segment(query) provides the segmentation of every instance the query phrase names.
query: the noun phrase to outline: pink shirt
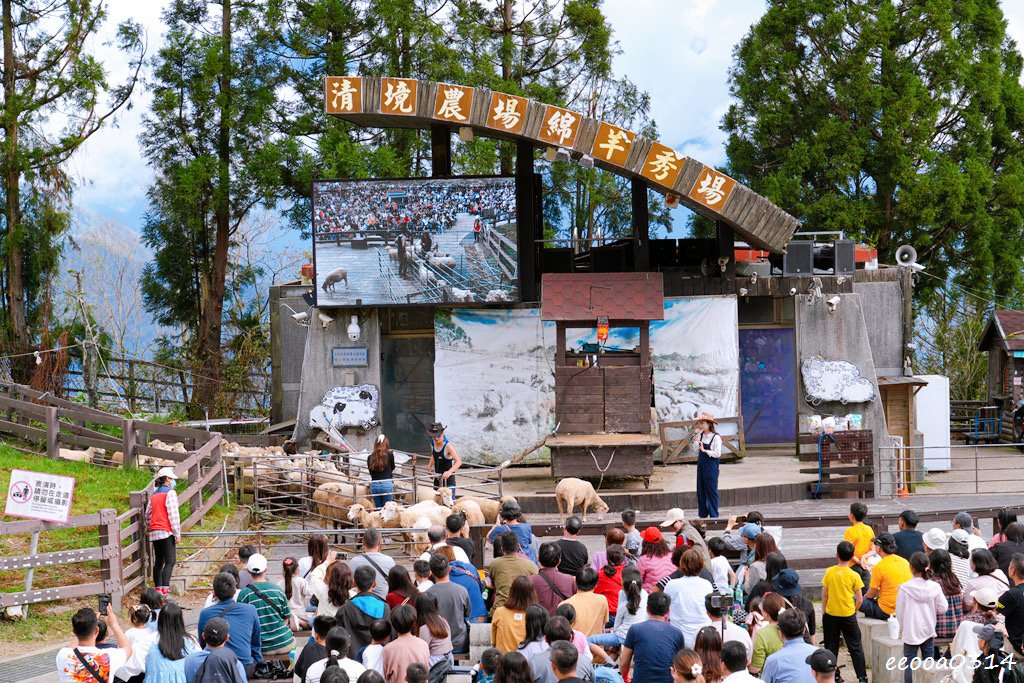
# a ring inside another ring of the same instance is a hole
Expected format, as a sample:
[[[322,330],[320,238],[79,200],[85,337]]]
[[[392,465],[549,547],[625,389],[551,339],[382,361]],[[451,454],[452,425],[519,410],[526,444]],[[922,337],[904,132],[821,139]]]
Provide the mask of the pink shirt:
[[[659,581],[673,573],[676,569],[671,560],[671,553],[667,553],[661,556],[649,555],[642,555],[638,558],[637,565],[637,569],[641,572],[643,589],[652,592]]]

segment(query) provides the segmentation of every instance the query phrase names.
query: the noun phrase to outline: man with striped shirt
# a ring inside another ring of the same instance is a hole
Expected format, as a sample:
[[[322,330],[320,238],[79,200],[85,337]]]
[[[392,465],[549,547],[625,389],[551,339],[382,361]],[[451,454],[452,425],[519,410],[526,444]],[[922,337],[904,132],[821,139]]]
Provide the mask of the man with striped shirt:
[[[258,614],[263,655],[288,653],[294,645],[294,636],[288,625],[291,614],[287,598],[280,587],[266,578],[267,560],[262,554],[254,554],[249,558],[246,568],[253,577],[253,583],[243,589],[237,598],[237,602],[254,606]]]

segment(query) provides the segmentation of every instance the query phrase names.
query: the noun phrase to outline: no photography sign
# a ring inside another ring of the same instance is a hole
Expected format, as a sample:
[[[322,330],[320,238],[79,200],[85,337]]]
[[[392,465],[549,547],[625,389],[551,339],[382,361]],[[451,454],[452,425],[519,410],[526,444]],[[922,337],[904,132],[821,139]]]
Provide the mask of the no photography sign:
[[[68,522],[70,515],[75,478],[66,476],[14,469],[11,474],[7,495],[5,514],[13,516],[52,522]]]

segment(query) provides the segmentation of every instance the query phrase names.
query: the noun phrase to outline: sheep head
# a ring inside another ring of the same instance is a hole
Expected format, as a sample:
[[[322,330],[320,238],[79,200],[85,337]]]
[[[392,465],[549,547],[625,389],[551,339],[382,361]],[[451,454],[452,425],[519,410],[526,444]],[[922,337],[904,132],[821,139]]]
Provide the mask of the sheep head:
[[[381,510],[381,518],[383,522],[389,522],[399,517],[400,508],[398,503],[394,501],[388,501]]]
[[[365,507],[362,504],[356,503],[350,506],[348,514],[348,518],[350,521],[357,522],[361,519],[361,516],[367,512]]]
[[[453,497],[451,489],[447,487],[441,487],[437,489],[435,493],[440,504],[445,507],[452,507],[453,503]]]

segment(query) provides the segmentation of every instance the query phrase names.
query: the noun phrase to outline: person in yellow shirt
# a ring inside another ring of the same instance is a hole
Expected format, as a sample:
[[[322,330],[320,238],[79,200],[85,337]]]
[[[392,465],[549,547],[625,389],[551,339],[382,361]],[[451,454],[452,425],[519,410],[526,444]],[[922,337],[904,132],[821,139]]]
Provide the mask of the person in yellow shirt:
[[[843,536],[843,540],[852,543],[854,547],[854,563],[851,567],[861,578],[866,583],[869,579],[869,571],[861,563],[862,558],[872,550],[872,541],[874,533],[871,527],[864,522],[868,512],[867,506],[859,501],[850,505],[849,519],[852,525],[846,529]]]
[[[871,572],[869,588],[859,609],[866,617],[887,620],[895,611],[897,595],[899,586],[913,578],[909,563],[903,558],[896,554],[897,547],[893,534],[885,532],[872,540],[876,551],[881,558]]]
[[[838,544],[836,553],[837,563],[827,569],[822,581],[822,603],[823,607],[822,624],[824,639],[823,645],[837,657],[841,638],[845,639],[859,683],[866,683],[867,679],[865,656],[861,642],[861,634],[856,615],[857,608],[862,604],[864,583],[858,574],[850,568],[854,557],[854,545],[848,541],[843,541]]]

